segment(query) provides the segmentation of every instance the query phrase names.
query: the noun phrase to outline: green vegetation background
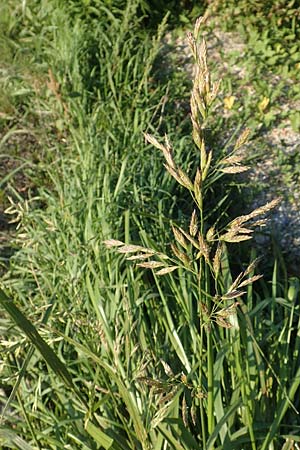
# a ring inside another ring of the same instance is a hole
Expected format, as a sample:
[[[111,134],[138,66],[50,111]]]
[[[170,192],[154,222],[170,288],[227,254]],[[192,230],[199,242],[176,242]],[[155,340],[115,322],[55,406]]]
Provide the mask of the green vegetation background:
[[[0,6],[0,46],[1,206],[1,278],[0,345],[1,405],[0,444],[3,449],[169,449],[293,449],[300,445],[299,404],[300,363],[299,274],[293,249],[282,251],[270,226],[258,233],[265,247],[228,244],[222,256],[218,289],[228,290],[256,256],[268,256],[259,264],[266,276],[253,285],[249,282],[234,312],[222,317],[228,326],[220,326],[220,316],[207,313],[198,296],[205,291],[209,304],[216,291],[207,273],[200,283],[183,267],[162,277],[126,261],[123,253],[108,251],[102,242],[111,238],[169,254],[174,237],[170,223],[179,228],[188,226],[193,209],[189,193],[166,172],[162,155],[144,140],[144,131],[159,137],[167,133],[174,146],[176,163],[194,177],[199,160],[192,137],[189,100],[192,83],[186,57],[175,49],[175,42],[182,42],[198,16],[208,10],[210,19],[204,30],[208,41],[216,29],[224,31],[237,30],[245,45],[244,51],[221,55],[230,67],[241,64],[246,74],[239,80],[230,70],[224,75],[216,106],[205,123],[205,141],[214,151],[215,165],[228,154],[245,126],[251,130],[247,164],[253,168],[266,152],[263,134],[287,120],[295,134],[300,130],[300,114],[292,104],[299,99],[299,1],[218,2],[176,1],[162,2],[139,0],[8,1]],[[227,175],[205,187],[205,219],[210,226],[226,227],[236,215],[247,214],[266,185],[238,176]],[[299,155],[275,150],[274,158],[280,172],[271,195],[283,195],[284,201],[295,203],[295,197],[281,187],[299,179]],[[218,61],[211,62],[213,80],[219,77]],[[291,100],[288,109],[276,108],[283,98]],[[257,273],[251,265],[249,280]]]

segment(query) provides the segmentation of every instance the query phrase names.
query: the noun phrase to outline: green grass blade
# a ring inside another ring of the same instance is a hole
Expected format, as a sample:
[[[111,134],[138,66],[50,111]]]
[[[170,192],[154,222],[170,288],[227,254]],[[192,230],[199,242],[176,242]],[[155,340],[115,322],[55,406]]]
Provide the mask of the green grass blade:
[[[4,308],[20,329],[25,333],[28,338],[32,343],[39,351],[47,363],[51,368],[62,380],[67,387],[74,391],[75,389],[72,378],[66,367],[60,360],[56,355],[49,345],[44,341],[37,330],[34,326],[23,314],[20,310],[14,303],[1,289],[0,291],[0,303]]]
[[[270,429],[262,445],[261,450],[267,450],[277,432],[283,418],[294,399],[300,384],[300,367],[298,370],[293,380],[288,393],[288,396],[284,398],[278,406],[277,411],[275,411],[275,417]]]
[[[178,441],[178,439],[174,437],[167,427],[163,424],[160,424],[158,427],[160,431],[165,438],[166,440],[171,446],[170,448],[174,449],[175,450],[188,450],[187,447],[181,445],[180,441]]]
[[[235,414],[236,410],[241,406],[242,402],[240,397],[236,402],[229,407],[227,411],[224,415],[219,421],[217,425],[215,427],[207,442],[206,447],[207,450],[213,450],[214,448],[215,441],[216,441],[222,429],[229,419],[231,415]]]
[[[7,448],[7,445],[8,446],[14,449],[25,450],[35,450],[35,448],[30,445],[15,433],[15,432],[8,428],[4,427],[0,427],[0,446],[4,445],[3,446],[2,448]]]
[[[94,440],[106,450],[112,449],[113,450],[117,450],[117,447],[113,446],[114,440],[110,438],[97,427],[90,421],[88,420],[85,425],[85,428],[88,433],[94,438]]]

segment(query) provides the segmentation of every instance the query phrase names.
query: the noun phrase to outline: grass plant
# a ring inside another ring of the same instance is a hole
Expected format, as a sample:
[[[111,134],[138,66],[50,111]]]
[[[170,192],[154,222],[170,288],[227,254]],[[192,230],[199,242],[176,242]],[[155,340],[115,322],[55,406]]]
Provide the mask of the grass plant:
[[[246,170],[242,149],[249,133],[245,130],[234,144],[224,150],[211,149],[206,139],[206,125],[218,114],[215,101],[220,83],[211,80],[205,42],[200,39],[201,18],[188,40],[196,62],[191,100],[193,145],[186,149],[188,140],[176,135],[182,130],[176,118],[163,119],[160,114],[165,102],[165,85],[154,85],[154,63],[159,51],[164,23],[153,40],[143,33],[135,12],[142,5],[137,1],[127,3],[125,8],[108,9],[106,2],[98,2],[95,14],[87,18],[54,2],[49,26],[50,44],[43,51],[50,68],[48,101],[43,105],[54,113],[57,142],[49,151],[47,163],[38,167],[47,177],[47,184],[26,200],[11,186],[8,213],[18,225],[9,271],[2,277],[0,294],[1,374],[1,410],[0,443],[3,448],[36,449],[188,450],[195,449],[286,449],[298,444],[299,372],[299,280],[281,277],[281,268],[275,264],[271,285],[262,281],[256,270],[257,258],[253,254],[239,271],[232,269],[235,246],[251,237],[255,227],[266,225],[264,216],[277,204],[277,200],[235,218],[229,216],[229,190],[222,198],[217,191],[226,190],[228,177]],[[163,142],[152,135],[163,122],[168,135]],[[119,250],[107,252],[102,242]],[[148,143],[159,149],[162,155],[152,151]],[[136,262],[137,268],[124,260]]]
[[[230,270],[226,243],[237,243],[251,238],[254,226],[265,226],[265,220],[259,218],[279,203],[277,199],[247,214],[234,219],[226,226],[218,230],[218,224],[209,224],[209,212],[205,207],[206,191],[226,173],[236,174],[248,169],[242,165],[243,156],[238,151],[246,141],[248,133],[247,129],[237,141],[232,152],[225,158],[206,149],[204,135],[205,125],[218,90],[218,82],[212,83],[207,63],[207,53],[205,41],[197,42],[201,19],[195,25],[194,36],[189,34],[189,41],[196,64],[194,83],[191,100],[191,114],[194,144],[200,160],[193,179],[174,162],[173,150],[167,135],[163,144],[147,133],[145,138],[164,154],[166,168],[173,178],[190,192],[195,208],[191,216],[188,230],[172,225],[175,242],[171,244],[172,256],[167,255],[150,246],[130,245],[111,239],[104,242],[109,247],[117,247],[119,253],[127,255],[127,260],[136,261],[139,267],[152,269],[164,311],[160,323],[169,339],[172,356],[168,358],[168,363],[183,370],[177,373],[178,383],[173,382],[173,390],[167,390],[166,396],[177,400],[178,391],[181,395],[181,415],[184,426],[196,439],[197,444],[205,448],[214,448],[217,441],[222,448],[235,448],[243,442],[252,449],[268,447],[278,429],[279,422],[275,420],[269,434],[263,426],[263,416],[259,414],[257,404],[264,403],[267,395],[267,384],[264,366],[264,354],[255,337],[248,309],[242,298],[253,282],[259,279],[261,275],[254,275],[255,260],[233,280]],[[159,380],[142,378],[154,391],[163,389]],[[172,379],[177,378],[168,364],[165,372]],[[298,374],[294,371],[294,386],[297,391],[299,385]],[[284,404],[289,404],[290,399],[283,389]],[[167,278],[166,282],[159,281],[162,274]],[[145,244],[152,244],[144,235]],[[218,213],[221,218],[224,204]]]

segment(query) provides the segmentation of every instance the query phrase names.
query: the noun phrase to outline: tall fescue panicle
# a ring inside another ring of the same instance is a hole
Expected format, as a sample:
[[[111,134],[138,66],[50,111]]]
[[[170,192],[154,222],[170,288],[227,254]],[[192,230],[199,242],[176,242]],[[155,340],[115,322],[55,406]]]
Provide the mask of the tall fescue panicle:
[[[172,177],[181,185],[189,190],[195,207],[191,216],[188,231],[176,226],[172,225],[173,234],[176,242],[171,245],[173,256],[168,256],[150,249],[137,246],[135,251],[144,253],[135,256],[136,260],[140,258],[145,259],[145,254],[154,259],[143,263],[142,267],[154,269],[165,265],[163,274],[168,273],[176,268],[183,267],[193,273],[202,283],[204,272],[203,259],[213,278],[217,278],[223,248],[225,252],[224,242],[233,243],[251,239],[254,226],[262,226],[266,224],[266,218],[258,220],[257,217],[263,216],[279,204],[280,199],[276,199],[256,209],[250,213],[236,218],[229,222],[226,229],[218,230],[216,224],[212,226],[205,222],[204,212],[205,202],[205,183],[211,183],[210,177],[216,172],[237,174],[249,169],[240,164],[243,158],[242,154],[236,154],[237,150],[248,141],[249,130],[245,130],[238,139],[231,154],[221,159],[214,155],[213,150],[207,150],[204,131],[210,111],[219,90],[220,80],[213,82],[207,60],[207,47],[205,39],[200,39],[200,30],[205,18],[201,16],[196,22],[193,33],[189,33],[187,38],[195,63],[193,86],[190,103],[193,140],[200,156],[200,163],[196,168],[195,175],[193,179],[175,162],[173,147],[167,135],[162,143],[152,135],[145,133],[145,139],[162,152],[165,159],[164,166]],[[113,240],[108,240],[104,243],[109,247],[118,246],[118,253],[134,253],[134,246],[128,246],[119,242],[115,244]],[[161,269],[156,273],[161,274]],[[156,260],[160,261],[158,266]],[[246,268],[245,277],[248,272]],[[207,293],[210,298],[211,293]]]
[[[183,381],[181,388],[181,409],[183,424],[190,430],[197,430],[197,441],[206,449],[212,449],[216,441],[223,445],[231,440],[232,424],[238,420],[248,438],[252,450],[256,449],[253,424],[254,404],[248,387],[251,375],[246,369],[243,355],[246,350],[242,337],[251,334],[240,318],[238,309],[250,285],[262,276],[253,274],[257,260],[253,260],[235,279],[231,278],[228,264],[230,256],[225,245],[251,239],[255,227],[266,225],[265,215],[278,205],[280,199],[276,199],[246,214],[229,221],[226,226],[218,227],[218,223],[209,223],[205,214],[207,189],[220,182],[224,175],[241,173],[249,169],[242,164],[243,156],[238,150],[247,142],[249,130],[243,131],[233,148],[232,152],[221,158],[218,152],[208,148],[205,138],[206,123],[214,107],[214,102],[219,92],[220,80],[213,81],[208,65],[206,41],[199,34],[204,20],[201,16],[196,22],[193,33],[188,33],[188,41],[195,64],[193,86],[190,103],[193,141],[196,149],[194,175],[183,170],[177,162],[173,147],[167,135],[162,141],[145,132],[145,139],[164,154],[165,161],[164,166],[171,176],[190,193],[194,207],[186,229],[175,224],[171,225],[175,241],[170,244],[171,254],[167,255],[149,247],[133,246],[111,240],[104,241],[107,247],[118,246],[117,251],[126,255],[135,254],[126,258],[138,262],[137,266],[152,269],[166,318],[159,321],[169,339],[174,353],[180,362],[185,377],[201,395],[189,395]],[[248,345],[258,366],[262,363],[255,341]],[[216,205],[217,209],[222,216],[222,206]],[[160,275],[166,275],[165,281],[159,280]],[[173,397],[174,401],[178,396],[177,390]],[[190,408],[191,416],[186,413]]]

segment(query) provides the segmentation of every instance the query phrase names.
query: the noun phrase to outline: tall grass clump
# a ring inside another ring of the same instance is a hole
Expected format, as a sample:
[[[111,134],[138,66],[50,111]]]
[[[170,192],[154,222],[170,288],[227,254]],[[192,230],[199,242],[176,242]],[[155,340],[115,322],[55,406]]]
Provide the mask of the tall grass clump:
[[[42,168],[51,184],[40,189],[35,197],[25,200],[11,187],[11,206],[7,211],[19,225],[8,272],[1,281],[0,304],[7,314],[1,313],[1,407],[0,444],[8,448],[53,449],[171,450],[210,449],[265,449],[294,441],[298,431],[296,416],[299,379],[299,312],[297,283],[294,279],[281,288],[275,266],[271,293],[267,285],[261,285],[260,298],[253,292],[252,283],[261,277],[255,273],[256,259],[250,261],[241,272],[233,275],[230,256],[236,244],[251,237],[254,228],[266,224],[264,217],[277,203],[278,199],[233,220],[227,219],[225,199],[213,204],[214,192],[227,176],[244,171],[242,148],[249,132],[244,132],[229,154],[209,149],[205,140],[205,125],[214,109],[219,83],[211,81],[204,41],[199,42],[200,19],[188,39],[196,62],[191,107],[195,160],[194,169],[183,160],[182,145],[175,158],[169,136],[163,144],[150,133],[160,124],[160,100],[165,87],[155,87],[151,80],[163,27],[152,41],[140,32],[135,12],[139,2],[128,2],[126,10],[110,10],[101,1],[91,32],[91,24],[64,9],[57,9],[51,18],[53,33],[51,43],[45,52],[52,71],[52,89],[56,102],[49,103],[60,121],[57,147],[49,149],[50,163]],[[191,216],[185,228],[181,214],[175,212],[187,197],[185,190],[192,200]],[[160,150],[165,159],[166,175],[158,155],[146,152],[142,129],[148,142]],[[165,209],[168,205],[175,218],[169,230],[165,230]],[[154,269],[151,274],[124,263],[124,256],[142,268]],[[278,364],[292,359],[295,363],[278,371]],[[117,247],[119,252],[106,252],[103,241],[110,247]],[[175,241],[169,246],[171,232]],[[176,182],[181,189],[172,190]],[[168,173],[175,183],[170,185]]]
[[[156,440],[155,433],[148,435],[147,409],[151,401],[130,382],[145,364],[156,364],[150,358],[149,331],[137,306],[148,293],[140,291],[136,277],[131,270],[122,270],[119,259],[104,254],[99,243],[118,228],[121,239],[128,239],[135,227],[129,212],[128,192],[133,193],[133,202],[141,210],[147,194],[139,182],[147,177],[148,167],[144,162],[144,145],[142,131],[159,117],[160,102],[166,88],[155,88],[150,80],[154,60],[159,50],[164,22],[153,39],[143,33],[136,17],[137,2],[129,2],[123,11],[116,8],[112,11],[100,1],[97,17],[90,24],[69,14],[68,8],[59,8],[55,3],[49,20],[52,33],[42,54],[49,65],[49,101],[41,106],[52,111],[57,120],[57,144],[48,149],[49,163],[38,168],[47,180],[47,184],[40,188],[36,196],[25,201],[11,185],[10,192],[11,207],[7,211],[18,225],[18,231],[13,244],[16,250],[3,281],[6,292],[15,300],[17,306],[3,293],[0,301],[12,319],[1,316],[1,351],[3,355],[1,401],[4,405],[4,417],[0,431],[1,445],[36,448],[114,448],[150,448]],[[152,156],[152,169],[157,164]],[[133,176],[139,170],[140,177]],[[45,362],[51,370],[49,374]]]

